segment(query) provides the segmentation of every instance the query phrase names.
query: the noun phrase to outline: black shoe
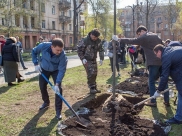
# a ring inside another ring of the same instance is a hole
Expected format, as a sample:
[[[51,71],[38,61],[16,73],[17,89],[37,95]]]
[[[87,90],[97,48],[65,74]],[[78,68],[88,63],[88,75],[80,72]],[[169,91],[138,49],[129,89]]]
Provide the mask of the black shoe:
[[[13,86],[17,84],[14,84],[10,82],[9,84],[8,82],[8,86]]]
[[[25,67],[26,68],[22,68],[25,70],[26,69],[29,69]]]
[[[56,117],[59,121],[60,120],[62,119],[61,112],[60,111],[56,111]]]
[[[18,83],[21,82],[25,81],[23,80],[25,79],[18,79]]]
[[[40,106],[39,110],[42,110],[49,107],[49,104],[45,103],[43,103],[41,107]]]

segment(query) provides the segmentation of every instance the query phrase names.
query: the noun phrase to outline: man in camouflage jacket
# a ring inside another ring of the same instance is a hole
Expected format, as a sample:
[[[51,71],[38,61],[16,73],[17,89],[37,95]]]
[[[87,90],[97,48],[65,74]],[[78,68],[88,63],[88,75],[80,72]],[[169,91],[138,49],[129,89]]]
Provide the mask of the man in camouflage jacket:
[[[101,44],[100,45],[101,41],[99,38],[100,34],[101,33],[97,30],[99,29],[93,29],[88,35],[88,36],[84,38],[79,42],[77,50],[78,55],[80,58],[86,71],[87,75],[87,82],[89,89],[90,87],[90,92],[91,94],[100,93],[99,89],[98,91],[97,88],[96,82],[97,72],[97,64],[96,60],[97,56],[97,52],[99,52],[100,60],[100,65],[102,65],[104,58],[104,50]]]

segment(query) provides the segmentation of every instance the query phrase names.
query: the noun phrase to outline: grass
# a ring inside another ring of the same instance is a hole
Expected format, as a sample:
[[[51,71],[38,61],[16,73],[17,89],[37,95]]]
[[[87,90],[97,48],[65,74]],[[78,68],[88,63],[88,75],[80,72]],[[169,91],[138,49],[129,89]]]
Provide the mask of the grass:
[[[57,120],[55,119],[54,98],[54,93],[48,85],[48,88],[51,104],[49,109],[39,112],[38,109],[42,102],[42,101],[38,84],[38,76],[33,78],[29,79],[22,83],[13,87],[9,87],[3,84],[0,88],[0,136],[54,136],[58,135],[56,130],[57,128]],[[88,93],[88,89],[86,81],[86,73],[82,65],[74,68],[68,69],[62,83],[63,91],[63,95],[68,102],[72,105],[75,110],[80,106],[80,104],[91,99],[91,96],[87,97],[84,99],[78,99]],[[171,99],[171,107],[165,108],[162,103],[163,103],[162,98],[158,98],[158,108],[151,108],[145,106],[143,110],[139,115],[144,118],[155,119],[159,119],[163,120],[168,118],[174,115],[176,107],[173,104],[174,98]],[[109,64],[109,60],[105,60],[103,66],[98,66],[98,75],[97,80],[98,88],[103,92],[101,93],[107,92],[111,85],[112,84],[111,71]],[[116,83],[122,82],[130,76],[127,74],[130,70],[130,66],[121,66],[121,77],[116,77]],[[168,136],[181,136],[182,132],[181,128],[182,125],[172,125],[172,129]],[[71,115],[70,111],[63,103],[63,107],[62,114],[64,119]],[[52,79],[49,80],[52,82]]]

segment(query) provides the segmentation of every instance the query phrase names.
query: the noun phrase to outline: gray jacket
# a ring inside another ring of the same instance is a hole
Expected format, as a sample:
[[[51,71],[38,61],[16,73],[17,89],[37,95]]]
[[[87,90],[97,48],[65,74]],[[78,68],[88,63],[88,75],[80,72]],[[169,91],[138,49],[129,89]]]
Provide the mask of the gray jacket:
[[[161,39],[159,38],[157,34],[150,32],[147,33],[143,35],[138,38],[123,38],[122,37],[121,42],[127,43],[125,44],[130,44],[141,45],[143,48],[146,56],[147,62],[147,66],[153,65],[157,65],[160,66],[161,64],[161,60],[158,58],[156,56],[153,51],[153,48],[158,44],[163,44]]]

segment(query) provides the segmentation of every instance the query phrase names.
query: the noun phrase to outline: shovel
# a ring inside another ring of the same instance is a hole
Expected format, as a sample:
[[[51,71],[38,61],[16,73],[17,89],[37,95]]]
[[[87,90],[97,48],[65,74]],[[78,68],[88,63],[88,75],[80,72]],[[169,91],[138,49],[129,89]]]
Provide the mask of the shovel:
[[[134,105],[133,108],[135,108],[135,107],[140,105],[146,102],[147,101],[152,100],[150,99],[155,99],[155,97],[153,96],[150,97]],[[169,88],[164,90],[164,91],[161,92],[161,94],[163,94],[168,91],[174,87],[176,86],[173,86]]]
[[[90,123],[91,122],[81,117],[79,117],[73,109],[64,98],[61,94],[57,92],[53,89],[53,85],[52,84],[46,77],[43,73],[40,73],[42,76],[49,84],[54,91],[62,100],[73,113],[77,118],[77,120],[75,122],[80,125],[86,128]]]

